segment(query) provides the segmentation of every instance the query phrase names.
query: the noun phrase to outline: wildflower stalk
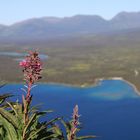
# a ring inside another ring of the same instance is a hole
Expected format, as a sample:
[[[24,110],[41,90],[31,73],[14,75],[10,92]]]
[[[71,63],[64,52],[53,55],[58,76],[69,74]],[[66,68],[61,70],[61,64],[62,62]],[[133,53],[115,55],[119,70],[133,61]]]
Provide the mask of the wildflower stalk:
[[[29,118],[28,113],[30,104],[31,104],[32,95],[31,94],[31,90],[34,83],[41,78],[41,73],[42,67],[40,59],[37,52],[36,51],[34,52],[29,52],[29,54],[30,55],[26,56],[25,60],[22,61],[18,64],[24,69],[22,70],[24,74],[24,79],[26,82],[27,87],[26,92],[26,96],[25,98],[23,94],[22,96],[23,106],[24,117],[23,115],[24,124],[27,125]]]
[[[76,131],[77,133],[78,126],[80,123],[79,124],[79,119],[80,115],[78,113],[78,105],[76,105],[73,110],[72,120],[71,124],[71,128],[70,133],[67,138],[69,140],[74,140],[76,136]]]

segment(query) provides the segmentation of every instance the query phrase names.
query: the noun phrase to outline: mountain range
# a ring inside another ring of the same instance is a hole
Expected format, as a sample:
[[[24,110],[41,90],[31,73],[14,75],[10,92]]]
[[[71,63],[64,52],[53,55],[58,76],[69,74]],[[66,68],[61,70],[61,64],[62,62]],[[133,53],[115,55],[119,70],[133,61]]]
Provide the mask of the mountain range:
[[[107,35],[112,36],[112,34],[119,35],[124,35],[128,36],[128,33],[131,33],[136,34],[140,36],[140,12],[121,12],[109,20],[105,20],[105,19],[99,16],[95,15],[78,15],[71,17],[58,18],[56,17],[48,17],[36,18],[30,19],[13,24],[8,26],[4,25],[0,25],[0,40],[43,40],[57,38],[63,38],[79,36],[94,35]]]

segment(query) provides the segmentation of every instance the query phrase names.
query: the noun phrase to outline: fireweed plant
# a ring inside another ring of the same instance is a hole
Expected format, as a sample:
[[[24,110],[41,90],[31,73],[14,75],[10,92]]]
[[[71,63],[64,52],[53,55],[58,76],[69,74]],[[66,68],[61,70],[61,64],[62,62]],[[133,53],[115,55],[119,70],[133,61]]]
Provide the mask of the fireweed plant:
[[[71,126],[70,131],[67,136],[67,139],[70,140],[75,140],[76,134],[77,130],[78,132],[78,127],[80,124],[79,119],[80,115],[78,113],[78,106],[77,104],[73,110],[72,119],[73,120],[69,123],[71,123]]]
[[[22,69],[24,76],[25,83],[24,88],[25,95],[22,95],[22,103],[16,102],[8,102],[7,97],[8,99],[11,95],[8,94],[0,95],[0,140],[79,140],[86,139],[90,138],[91,139],[95,138],[95,136],[77,136],[77,132],[80,131],[80,124],[79,119],[80,115],[78,113],[78,106],[77,104],[73,110],[72,118],[73,119],[67,122],[62,119],[57,117],[49,121],[42,122],[38,121],[41,116],[51,112],[52,111],[46,110],[48,111],[39,111],[35,106],[31,107],[32,98],[31,91],[34,86],[35,82],[36,82],[43,77],[41,77],[42,67],[42,63],[40,59],[37,51],[32,52],[32,50],[25,58],[24,60],[19,63],[19,64]],[[57,124],[58,123],[62,123],[65,129],[62,130]]]
[[[24,123],[27,124],[28,120],[28,108],[31,102],[32,97],[31,93],[31,89],[32,89],[34,83],[40,79],[42,78],[41,75],[42,68],[42,64],[37,52],[31,52],[30,50],[29,55],[27,55],[25,59],[18,64],[24,69],[22,70],[24,74],[24,79],[26,83],[25,88],[26,86],[26,90],[24,90],[26,94],[26,96],[25,98],[23,94],[22,97],[24,108]]]

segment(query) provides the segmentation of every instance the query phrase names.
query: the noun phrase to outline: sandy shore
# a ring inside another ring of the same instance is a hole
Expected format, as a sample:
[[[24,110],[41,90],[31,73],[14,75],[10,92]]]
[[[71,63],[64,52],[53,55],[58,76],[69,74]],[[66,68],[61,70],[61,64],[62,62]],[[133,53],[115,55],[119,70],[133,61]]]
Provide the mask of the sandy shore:
[[[135,85],[128,81],[124,79],[122,80],[124,81],[134,88],[135,92],[140,96],[140,92]]]

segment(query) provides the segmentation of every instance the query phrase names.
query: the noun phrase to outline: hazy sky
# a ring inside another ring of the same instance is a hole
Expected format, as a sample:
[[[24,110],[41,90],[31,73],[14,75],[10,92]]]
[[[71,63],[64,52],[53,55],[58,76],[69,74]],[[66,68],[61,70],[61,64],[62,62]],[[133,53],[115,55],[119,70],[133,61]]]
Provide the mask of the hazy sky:
[[[11,24],[15,22],[35,17],[52,16],[64,17],[65,16],[71,16],[79,14],[88,14],[92,15],[96,14],[101,16],[107,19],[109,19],[119,12],[122,11],[129,11],[127,12],[136,11],[140,11],[140,0],[0,0],[0,23],[3,24]]]

